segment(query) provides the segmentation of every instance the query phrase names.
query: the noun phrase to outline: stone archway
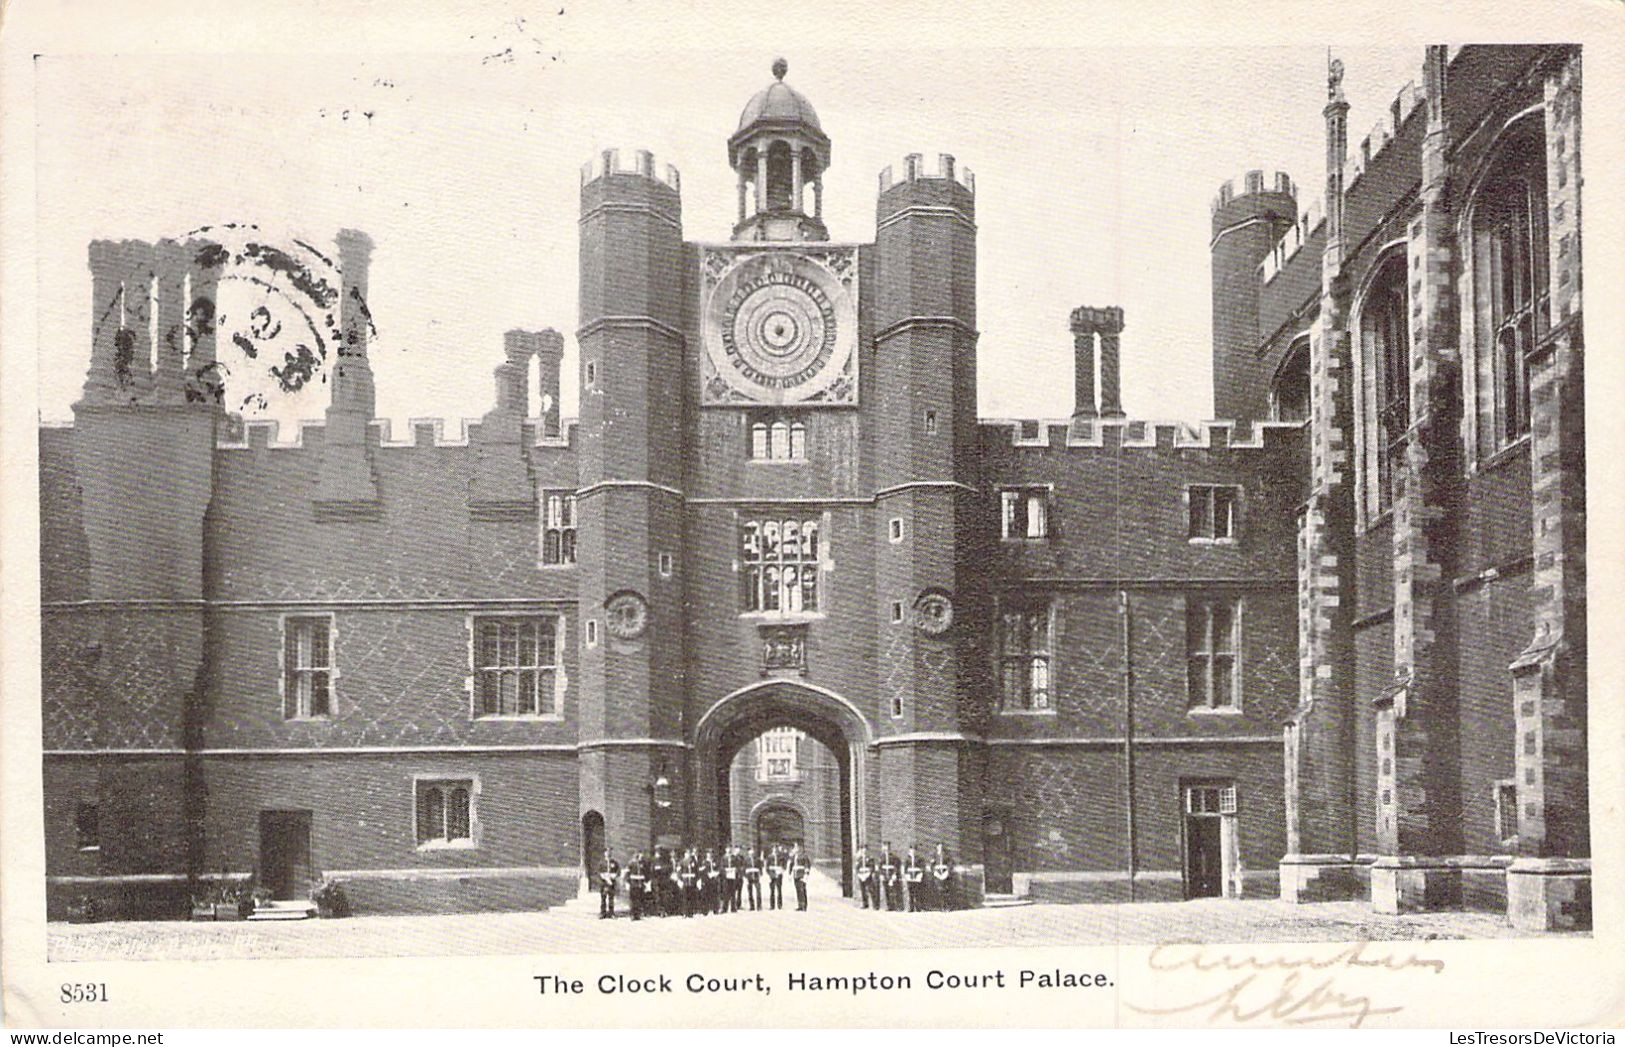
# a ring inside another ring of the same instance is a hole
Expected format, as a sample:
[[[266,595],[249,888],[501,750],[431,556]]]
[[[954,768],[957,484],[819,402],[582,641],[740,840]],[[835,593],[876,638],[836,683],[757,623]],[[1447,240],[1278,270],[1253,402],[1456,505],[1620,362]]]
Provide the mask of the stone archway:
[[[729,768],[735,754],[762,732],[775,727],[793,727],[816,739],[834,755],[839,766],[841,822],[840,847],[842,892],[851,895],[852,856],[855,842],[864,840],[866,759],[873,732],[855,705],[833,692],[794,681],[769,680],[743,688],[718,700],[703,713],[695,726],[691,753],[693,802],[690,806],[691,835],[706,845],[721,844],[730,831],[730,795]]]

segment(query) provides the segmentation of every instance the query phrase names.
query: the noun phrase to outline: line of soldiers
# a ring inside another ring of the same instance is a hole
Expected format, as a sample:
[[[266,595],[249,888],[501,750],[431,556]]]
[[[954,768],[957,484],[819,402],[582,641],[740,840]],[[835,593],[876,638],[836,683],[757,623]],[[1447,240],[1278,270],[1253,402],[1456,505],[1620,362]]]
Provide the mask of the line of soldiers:
[[[736,846],[720,850],[689,848],[680,853],[659,846],[650,857],[639,851],[626,866],[624,878],[633,921],[646,916],[693,916],[741,911],[743,903],[751,912],[763,909],[762,886],[765,879],[768,889],[767,909],[783,909],[783,881],[792,881],[799,912],[808,910],[807,877],[813,864],[799,843],[788,849],[780,845],[759,853],[755,848],[747,852]],[[623,869],[607,849],[597,871],[601,920],[614,918]]]
[[[944,844],[938,842],[930,859],[922,858],[912,844],[901,859],[896,855],[889,841],[884,844],[878,860],[870,855],[867,845],[861,849],[855,863],[855,875],[864,909],[882,909],[882,898],[886,911],[945,911],[960,908],[960,900],[955,868]]]

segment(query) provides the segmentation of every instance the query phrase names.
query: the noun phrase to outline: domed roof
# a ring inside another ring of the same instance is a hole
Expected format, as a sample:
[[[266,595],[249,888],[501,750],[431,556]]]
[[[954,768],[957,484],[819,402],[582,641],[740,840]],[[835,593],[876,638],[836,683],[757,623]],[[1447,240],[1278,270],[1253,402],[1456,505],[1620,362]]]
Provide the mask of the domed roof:
[[[773,66],[775,81],[753,96],[742,112],[738,127],[740,133],[759,121],[781,125],[787,123],[800,123],[821,132],[821,125],[812,104],[800,93],[782,81],[787,69],[787,64],[783,58],[776,60]]]

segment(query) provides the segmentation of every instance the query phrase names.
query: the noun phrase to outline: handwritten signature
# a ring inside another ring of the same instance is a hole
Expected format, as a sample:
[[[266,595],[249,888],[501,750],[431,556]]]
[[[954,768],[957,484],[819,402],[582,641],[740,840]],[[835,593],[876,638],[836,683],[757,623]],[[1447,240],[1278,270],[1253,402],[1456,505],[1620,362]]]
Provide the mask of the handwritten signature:
[[[1126,1001],[1127,1006],[1138,1013],[1157,1016],[1204,1014],[1209,1023],[1225,1021],[1298,1025],[1347,1021],[1350,1028],[1360,1028],[1369,1017],[1399,1013],[1401,1005],[1380,1006],[1369,996],[1343,991],[1336,986],[1338,971],[1369,969],[1393,972],[1415,969],[1437,974],[1444,970],[1444,961],[1412,953],[1372,952],[1371,942],[1354,942],[1329,955],[1300,957],[1212,951],[1195,941],[1179,940],[1158,944],[1147,961],[1153,971],[1239,972],[1241,976],[1213,994],[1191,1002],[1165,1007],[1143,1007]]]

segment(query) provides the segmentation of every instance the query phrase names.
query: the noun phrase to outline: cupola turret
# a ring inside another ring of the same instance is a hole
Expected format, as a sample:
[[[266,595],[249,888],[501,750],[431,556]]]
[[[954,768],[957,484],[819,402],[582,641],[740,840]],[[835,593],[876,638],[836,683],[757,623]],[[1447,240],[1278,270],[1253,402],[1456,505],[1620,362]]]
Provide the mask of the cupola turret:
[[[752,98],[742,113],[738,128],[728,141],[730,164],[738,175],[738,219],[732,238],[737,241],[827,241],[828,233],[822,219],[822,174],[830,164],[831,147],[811,102],[784,81],[788,66],[782,57],[773,63],[774,81]],[[813,204],[809,212],[806,197],[810,187]]]

